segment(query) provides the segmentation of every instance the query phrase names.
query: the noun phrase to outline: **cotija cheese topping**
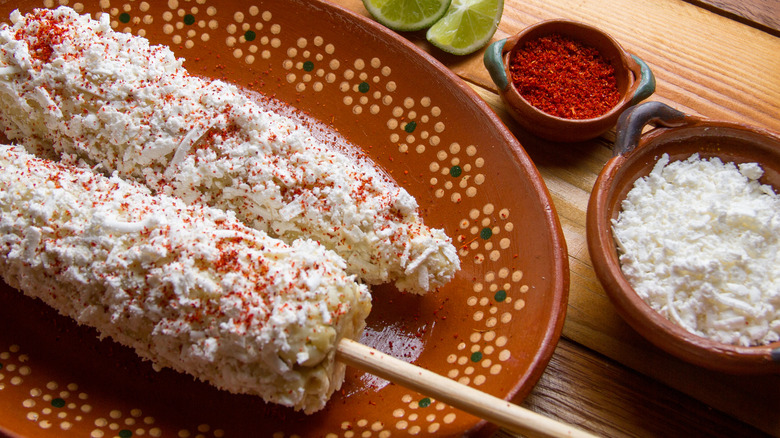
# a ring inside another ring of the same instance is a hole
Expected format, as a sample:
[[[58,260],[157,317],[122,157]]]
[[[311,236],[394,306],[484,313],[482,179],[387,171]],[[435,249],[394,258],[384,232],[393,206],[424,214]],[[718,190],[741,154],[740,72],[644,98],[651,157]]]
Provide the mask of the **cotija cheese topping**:
[[[170,367],[232,392],[259,395],[265,400],[309,412],[321,409],[343,380],[345,366],[335,360],[336,345],[343,338],[359,338],[372,304],[368,289],[345,272],[343,259],[314,241],[301,239],[289,245],[241,223],[232,213],[200,205],[186,206],[180,199],[162,195],[153,196],[145,186],[35,157],[16,146],[0,146],[0,276],[11,286],[41,300],[80,323],[99,329],[99,333],[131,348],[158,367]]]
[[[718,158],[702,159],[696,154],[683,161],[671,162],[665,153],[649,175],[636,181],[623,203],[617,220],[613,220],[613,229],[619,248],[622,270],[638,295],[663,316],[693,333],[719,342],[741,346],[763,345],[780,340],[780,199],[770,186],[758,183],[764,171],[755,163],[724,163]]]
[[[345,258],[348,270],[370,284],[394,282],[399,289],[422,293],[449,282],[459,267],[457,251],[443,230],[430,228],[421,221],[415,199],[364,156],[318,141],[312,133],[294,120],[266,108],[233,84],[190,75],[167,47],[151,46],[146,39],[111,30],[107,13],[98,22],[63,6],[55,10],[37,10],[29,15],[12,14],[11,25],[0,26],[0,125],[10,139],[17,139],[36,154],[53,154],[71,162],[77,161],[142,182],[157,193],[177,196],[189,204],[200,203],[233,212],[245,223],[289,243],[301,237],[314,239]]]

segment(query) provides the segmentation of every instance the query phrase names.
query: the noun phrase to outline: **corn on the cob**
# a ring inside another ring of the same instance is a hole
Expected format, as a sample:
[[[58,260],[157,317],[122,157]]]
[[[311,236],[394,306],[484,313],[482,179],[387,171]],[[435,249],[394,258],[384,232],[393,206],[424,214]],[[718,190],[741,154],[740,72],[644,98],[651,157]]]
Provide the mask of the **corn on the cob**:
[[[197,202],[234,212],[241,221],[289,243],[300,237],[312,238],[341,255],[347,262],[348,270],[370,284],[393,282],[402,290],[422,293],[448,282],[459,267],[457,252],[446,233],[422,224],[415,199],[370,161],[347,148],[318,141],[312,133],[291,118],[274,112],[231,84],[190,75],[169,49],[151,45],[143,38],[112,31],[106,15],[98,22],[64,7],[52,11],[40,10],[28,15],[13,14],[12,25],[0,28],[0,125],[11,139],[21,139],[36,152],[55,149],[58,154],[71,155],[107,172],[118,171],[120,176],[143,182],[155,192],[175,195],[190,203]]]
[[[40,299],[63,313],[136,350],[141,357],[151,360],[156,366],[173,368],[231,392],[256,394],[268,401],[310,412],[320,409],[343,380],[344,366],[335,361],[335,349],[339,339],[359,337],[371,305],[367,288],[345,273],[343,259],[314,241],[300,239],[291,246],[241,223],[230,213],[204,206],[186,206],[181,200],[163,195],[153,196],[145,186],[35,157],[16,146],[0,146],[0,275],[11,286]]]

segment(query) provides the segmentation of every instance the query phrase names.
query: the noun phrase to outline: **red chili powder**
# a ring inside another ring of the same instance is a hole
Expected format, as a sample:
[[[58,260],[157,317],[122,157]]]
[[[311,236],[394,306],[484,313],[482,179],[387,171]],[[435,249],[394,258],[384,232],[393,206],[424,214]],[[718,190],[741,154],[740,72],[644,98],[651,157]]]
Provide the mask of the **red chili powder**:
[[[523,98],[535,107],[554,116],[571,119],[587,119],[597,117],[607,112],[616,105],[620,97],[613,67],[596,49],[564,36],[556,34],[551,34],[525,43],[520,50],[515,51],[510,59],[510,70],[512,82]]]
[[[55,18],[51,12],[43,10],[37,13],[39,21],[34,29],[34,33],[30,35],[29,51],[32,57],[43,62],[49,62],[53,52],[53,46],[61,44],[63,40],[63,32],[65,32],[61,18]],[[15,38],[19,40],[24,40],[24,29],[20,29],[15,33]]]

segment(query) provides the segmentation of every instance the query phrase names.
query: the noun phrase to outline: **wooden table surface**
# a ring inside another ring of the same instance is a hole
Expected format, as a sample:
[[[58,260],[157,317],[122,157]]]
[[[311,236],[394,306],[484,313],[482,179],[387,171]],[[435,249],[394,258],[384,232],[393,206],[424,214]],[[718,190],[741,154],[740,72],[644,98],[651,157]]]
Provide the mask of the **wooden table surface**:
[[[483,99],[491,105],[517,137],[541,173],[552,196],[562,224],[569,252],[570,274],[570,296],[563,336],[542,378],[522,406],[601,436],[662,437],[745,437],[780,436],[780,376],[739,376],[707,371],[683,362],[650,345],[617,315],[595,275],[586,245],[585,224],[587,202],[597,175],[611,155],[614,130],[596,140],[574,144],[551,144],[527,133],[509,118],[483,65],[481,51],[465,57],[447,55],[429,46],[420,32],[404,35],[440,60],[473,87]],[[556,0],[505,0],[504,15],[494,39],[502,39],[536,22],[554,18],[574,19],[595,25],[611,34],[630,52],[648,63],[657,78],[657,90],[650,100],[662,101],[682,111],[715,119],[742,122],[780,132],[780,0],[713,0],[688,2],[680,0]],[[333,0],[362,15],[368,15],[360,0]],[[499,431],[495,437],[513,437],[509,432]]]

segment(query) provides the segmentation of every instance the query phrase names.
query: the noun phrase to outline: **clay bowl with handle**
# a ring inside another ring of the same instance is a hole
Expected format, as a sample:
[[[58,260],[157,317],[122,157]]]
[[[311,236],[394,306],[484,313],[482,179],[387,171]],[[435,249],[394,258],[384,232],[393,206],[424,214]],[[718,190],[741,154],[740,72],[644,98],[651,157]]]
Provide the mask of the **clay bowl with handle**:
[[[586,219],[588,248],[596,274],[617,311],[628,324],[659,348],[690,363],[713,370],[738,374],[780,374],[780,342],[748,347],[726,344],[696,335],[668,320],[640,298],[622,272],[617,245],[613,233],[612,220],[617,218],[623,201],[638,179],[647,176],[664,153],[669,155],[670,162],[686,159],[696,152],[702,158],[718,157],[725,163],[758,163],[765,172],[758,182],[770,185],[776,193],[780,192],[780,137],[775,133],[738,123],[708,120],[697,116],[688,115],[659,102],[645,102],[627,110],[617,123],[617,137],[614,148],[614,155],[599,174],[590,197]],[[643,133],[648,124],[655,127]]]
[[[514,119],[528,131],[544,139],[559,142],[575,142],[593,139],[613,128],[620,114],[627,108],[649,97],[655,90],[655,77],[646,63],[636,56],[630,54],[611,36],[598,28],[576,21],[558,19],[540,22],[528,27],[511,37],[494,42],[486,50],[483,61],[504,102],[507,109]],[[525,43],[553,34],[561,35],[595,49],[613,66],[619,97],[617,103],[608,111],[600,116],[584,119],[563,118],[545,112],[535,107],[524,98],[512,82],[511,67],[511,60],[515,51],[522,50]]]

